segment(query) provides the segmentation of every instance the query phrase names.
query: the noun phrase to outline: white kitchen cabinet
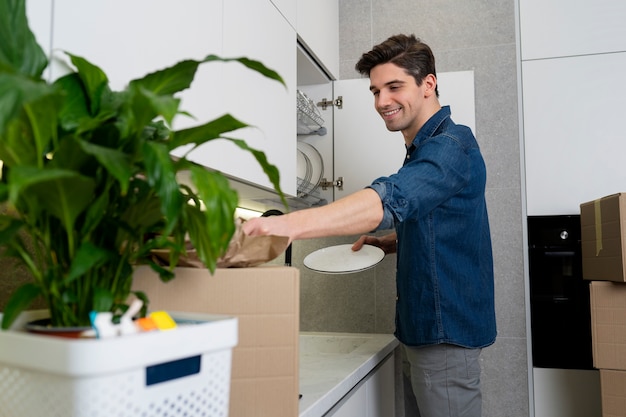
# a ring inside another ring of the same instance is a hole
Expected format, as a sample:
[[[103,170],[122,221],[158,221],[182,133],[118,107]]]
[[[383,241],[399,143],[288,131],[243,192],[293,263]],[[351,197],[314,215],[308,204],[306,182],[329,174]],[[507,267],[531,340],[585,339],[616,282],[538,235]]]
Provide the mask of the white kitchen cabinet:
[[[54,50],[66,50],[86,58],[103,69],[108,76],[114,89],[121,89],[131,80],[184,59],[201,59],[210,54],[228,57],[246,57],[256,60],[277,71],[286,82],[286,87],[236,63],[208,63],[200,66],[191,88],[183,92],[181,108],[194,117],[178,116],[174,128],[184,128],[206,122],[228,113],[253,127],[234,132],[228,136],[246,140],[250,146],[264,151],[270,163],[277,166],[281,175],[281,188],[288,194],[295,194],[295,121],[296,37],[295,30],[270,0],[183,0],[175,3],[170,0],[112,0],[105,2],[87,2],[79,0],[54,0],[53,45]],[[235,179],[267,189],[274,188],[253,157],[229,142],[216,140],[192,152],[189,158],[207,167],[221,171]],[[53,65],[52,79],[64,73],[63,66]],[[175,154],[182,154],[187,149],[179,149]]]
[[[297,0],[271,0],[271,1],[295,30],[296,27],[297,17]]]
[[[337,79],[339,75],[339,15],[338,0],[297,0],[297,31],[299,40],[311,54],[324,70],[330,79]]]
[[[623,168],[623,156],[626,152],[626,145],[623,139],[623,110],[626,106],[626,82],[623,75],[626,71],[626,53],[593,55],[522,62],[524,109],[524,125],[526,172],[526,194],[528,215],[578,214],[580,203],[625,190],[626,172]]]
[[[148,73],[170,66],[183,59],[201,59],[210,54],[222,54],[222,0],[184,0],[176,3],[166,0],[109,0],[105,2],[87,2],[80,0],[54,0],[53,47],[55,51],[66,50],[85,58],[102,68],[109,77],[113,89],[121,89],[132,79],[139,78]],[[197,120],[179,116],[174,127],[184,127],[210,120],[222,114],[225,108],[221,105],[224,85],[215,81],[221,79],[221,64],[209,63],[200,68],[190,89],[182,93],[182,108],[192,114]],[[54,79],[63,73],[63,68],[56,64],[52,69]]]
[[[618,0],[596,0],[592,1],[578,0],[520,0],[519,4],[520,16],[521,51],[523,60],[582,55],[593,53],[603,53],[618,52],[626,50],[626,26],[624,22],[626,15],[626,2]]]
[[[278,72],[286,82],[286,86],[255,73],[236,63],[225,63],[223,77],[216,82],[225,90],[219,104],[223,112],[232,112],[234,116],[252,126],[232,133],[228,136],[245,139],[249,146],[265,151],[268,161],[277,166],[281,176],[281,187],[285,193],[293,195],[296,190],[296,111],[295,104],[296,82],[296,35],[294,30],[270,1],[230,0],[224,1],[223,55],[230,57],[246,56],[259,61]],[[207,166],[224,172],[240,180],[270,189],[272,186],[253,156],[242,152],[232,144],[225,141],[217,141],[194,153],[193,158]]]
[[[362,78],[349,80],[341,80],[318,85],[304,85],[300,87],[315,103],[320,103],[325,98],[329,100],[341,98],[342,109],[335,105],[319,109],[329,133],[325,136],[311,135],[299,136],[299,140],[307,142],[318,149],[324,160],[324,177],[330,182],[342,181],[342,189],[331,187],[326,190],[320,190],[321,198],[332,201],[358,191],[371,183],[374,179],[395,173],[402,165],[406,151],[402,133],[388,131],[383,121],[374,108],[374,99],[369,89],[369,79]],[[438,73],[441,105],[451,105],[453,121],[468,126],[475,132],[475,109],[473,71]]]
[[[389,417],[395,415],[395,396],[394,355],[390,354],[389,356],[361,381],[340,401],[324,416],[326,417]]]

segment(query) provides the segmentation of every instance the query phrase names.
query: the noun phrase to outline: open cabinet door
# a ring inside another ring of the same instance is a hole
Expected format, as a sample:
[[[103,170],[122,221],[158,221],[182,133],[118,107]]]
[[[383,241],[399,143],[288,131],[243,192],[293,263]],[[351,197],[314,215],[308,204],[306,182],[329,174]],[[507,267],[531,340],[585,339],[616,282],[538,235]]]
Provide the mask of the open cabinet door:
[[[403,136],[400,132],[389,132],[380,116],[374,109],[374,98],[369,89],[369,79],[360,79],[340,80],[323,84],[303,86],[299,86],[316,104],[325,99],[332,101],[341,97],[341,108],[335,105],[319,110],[325,122],[327,132],[325,136],[313,135],[298,136],[298,140],[307,142],[315,147],[323,157],[323,177],[330,181],[342,180],[342,189],[331,187],[326,190],[319,189],[320,195],[329,202],[344,197],[365,187],[378,177],[393,174],[401,167],[406,153]],[[441,105],[451,105],[453,121],[468,126],[475,132],[474,83],[473,71],[439,73],[438,77]]]
[[[387,130],[381,116],[374,110],[374,98],[369,89],[369,79],[355,79],[334,81],[334,98],[342,97],[343,105],[341,109],[334,108],[334,179],[343,177],[343,190],[335,189],[335,200],[361,189],[380,176],[387,176],[396,172],[402,165],[406,152],[403,136],[400,132],[391,132]],[[475,132],[474,79],[473,71],[439,73],[438,78],[441,105],[451,105],[452,118],[456,123],[468,126]]]

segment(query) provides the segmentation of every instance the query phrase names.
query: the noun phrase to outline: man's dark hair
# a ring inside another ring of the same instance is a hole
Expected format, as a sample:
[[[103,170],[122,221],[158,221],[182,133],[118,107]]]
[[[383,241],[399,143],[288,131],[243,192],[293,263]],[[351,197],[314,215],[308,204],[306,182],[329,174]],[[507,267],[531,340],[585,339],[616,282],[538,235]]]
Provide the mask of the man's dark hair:
[[[428,74],[433,74],[436,78],[435,59],[433,53],[429,46],[413,35],[401,35],[392,36],[383,42],[373,47],[371,51],[363,54],[355,66],[356,70],[361,74],[369,77],[371,70],[378,65],[388,63],[392,63],[403,69],[416,80],[417,85],[420,86],[423,80]],[[435,90],[437,98],[439,96],[438,87]]]

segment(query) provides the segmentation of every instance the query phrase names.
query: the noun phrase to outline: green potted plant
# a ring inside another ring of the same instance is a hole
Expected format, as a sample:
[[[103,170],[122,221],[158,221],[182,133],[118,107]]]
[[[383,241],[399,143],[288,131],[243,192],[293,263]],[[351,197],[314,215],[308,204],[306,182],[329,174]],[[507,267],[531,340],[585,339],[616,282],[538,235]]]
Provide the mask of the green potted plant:
[[[8,328],[17,316],[39,297],[43,298],[54,326],[89,326],[89,311],[124,312],[130,294],[134,265],[149,263],[164,280],[172,279],[178,258],[185,255],[186,238],[190,240],[199,258],[211,272],[215,270],[216,261],[225,250],[235,229],[234,211],[239,199],[223,175],[193,163],[185,157],[172,158],[171,151],[184,145],[199,146],[216,139],[230,140],[243,150],[253,154],[283,200],[277,168],[267,161],[263,152],[250,148],[244,141],[224,135],[247,125],[228,114],[195,127],[176,131],[170,129],[172,121],[180,111],[176,93],[189,87],[198,66],[213,61],[236,61],[255,71],[284,84],[279,75],[259,62],[244,58],[231,59],[210,55],[201,61],[187,60],[131,81],[123,91],[112,91],[103,70],[82,57],[66,53],[76,70],[50,83],[41,78],[48,61],[29,28],[25,12],[25,0],[0,1],[0,158],[3,162],[0,201],[6,208],[0,216],[0,255],[21,261],[32,274],[32,281],[18,288],[9,300],[3,313],[2,328]],[[164,267],[152,262],[151,250],[169,249],[171,267]],[[177,173],[188,172],[193,185],[189,186],[177,180]]]

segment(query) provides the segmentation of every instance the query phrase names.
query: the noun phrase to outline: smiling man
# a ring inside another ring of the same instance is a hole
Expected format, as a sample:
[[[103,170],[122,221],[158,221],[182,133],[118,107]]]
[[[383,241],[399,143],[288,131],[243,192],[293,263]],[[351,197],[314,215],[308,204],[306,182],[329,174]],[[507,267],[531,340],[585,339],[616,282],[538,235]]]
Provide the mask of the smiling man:
[[[375,107],[389,130],[401,132],[405,140],[406,157],[396,174],[376,179],[369,187],[326,206],[293,212],[287,215],[250,220],[244,224],[244,231],[251,235],[274,235],[289,236],[290,240],[365,233],[374,230],[394,229],[392,233],[380,237],[364,235],[352,247],[358,251],[365,243],[380,247],[387,253],[397,253],[397,273],[396,336],[401,343],[405,357],[405,374],[414,394],[406,413],[407,417],[481,417],[480,358],[481,348],[492,345],[496,337],[493,266],[490,232],[485,198],[486,168],[475,137],[469,128],[452,122],[450,108],[439,103],[434,57],[430,48],[412,35],[395,35],[363,54],[356,66],[357,71],[369,77]]]

